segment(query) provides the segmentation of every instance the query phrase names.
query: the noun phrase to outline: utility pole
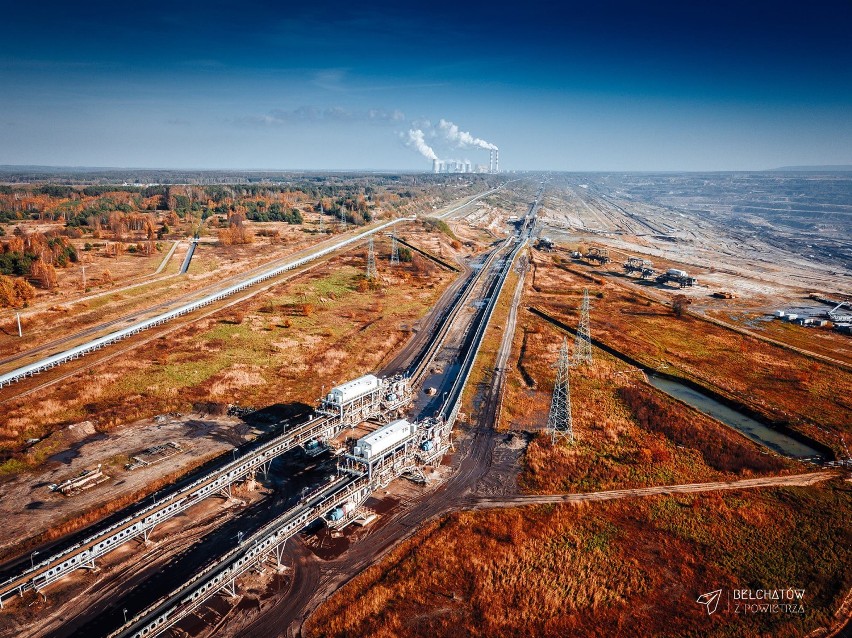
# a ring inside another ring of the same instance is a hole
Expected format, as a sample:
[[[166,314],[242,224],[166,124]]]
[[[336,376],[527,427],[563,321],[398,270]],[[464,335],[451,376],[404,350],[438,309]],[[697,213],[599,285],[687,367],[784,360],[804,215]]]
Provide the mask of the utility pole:
[[[553,444],[562,439],[566,439],[570,443],[574,442],[573,424],[570,401],[569,358],[566,338],[563,338],[563,342],[559,352],[559,356],[556,364],[557,372],[547,424],[547,429],[550,433]]]
[[[591,364],[592,360],[592,353],[590,331],[589,306],[589,300],[588,289],[584,289],[584,294],[580,314],[580,318],[575,341],[575,346],[572,365]]]
[[[391,237],[392,242],[391,247],[391,257],[390,261],[391,265],[399,265],[400,261],[399,256],[399,250],[397,242],[395,235],[392,234]]]
[[[372,235],[369,239],[368,248],[368,258],[367,263],[366,278],[369,280],[375,280],[377,277],[377,273],[375,261],[374,244]]]

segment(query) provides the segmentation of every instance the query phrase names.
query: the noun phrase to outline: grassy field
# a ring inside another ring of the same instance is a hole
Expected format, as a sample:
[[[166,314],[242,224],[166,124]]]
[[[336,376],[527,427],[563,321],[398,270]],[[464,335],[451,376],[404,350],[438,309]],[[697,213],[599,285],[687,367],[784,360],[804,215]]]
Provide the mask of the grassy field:
[[[766,315],[761,313],[748,312],[715,311],[707,313],[716,318],[739,326],[762,335],[802,349],[852,364],[852,339],[847,336],[826,328],[809,328],[775,319],[766,321]]]
[[[380,262],[381,284],[372,290],[361,285],[364,257],[357,249],[280,286],[276,286],[250,300],[193,323],[103,365],[94,366],[71,381],[41,391],[36,399],[28,398],[9,402],[2,434],[13,445],[23,438],[39,438],[63,425],[90,418],[102,432],[122,424],[166,412],[189,412],[196,403],[207,402],[262,407],[278,403],[304,402],[312,405],[324,389],[378,368],[411,336],[402,328],[424,314],[433,304],[454,275],[434,267],[418,257],[394,270]],[[20,469],[21,459],[13,459],[0,469]],[[377,241],[377,251],[385,250]]]
[[[304,633],[312,638],[418,636],[714,636],[725,637],[802,636],[829,623],[852,585],[852,484],[838,479],[825,486],[691,496],[666,496],[574,506],[567,505],[456,513],[428,526],[337,592],[309,619]],[[571,370],[572,406],[577,443],[552,445],[544,432],[555,370],[551,368],[564,335],[549,324],[522,309],[513,345],[501,423],[506,429],[540,431],[527,448],[518,483],[530,492],[584,492],[640,486],[705,481],[791,471],[799,465],[767,453],[734,431],[653,389],[636,369],[596,349],[593,365]],[[695,601],[700,594],[720,588],[783,589],[804,589],[804,614],[738,614],[725,602],[712,618]],[[502,333],[492,326],[490,344],[480,355],[466,400],[474,416]],[[563,294],[542,298],[574,324],[582,288],[561,272],[550,283]],[[593,298],[592,333],[600,337],[601,304],[614,293],[607,288],[602,299]],[[494,322],[504,325],[506,299],[502,299]],[[667,340],[658,326],[652,326],[647,339]],[[529,277],[524,306],[536,295]],[[696,345],[712,354],[706,342]]]
[[[563,335],[544,321],[526,313],[520,317],[513,358],[515,369],[508,377],[502,422],[505,428],[541,432],[528,446],[519,482],[523,489],[537,493],[597,490],[624,487],[634,487],[784,472],[795,465],[775,455],[764,454],[755,444],[718,422],[661,393],[644,382],[641,375],[613,357],[597,351],[592,365],[571,369],[571,404],[576,443],[570,446],[563,443],[553,446],[543,429],[546,424],[555,373],[552,367]],[[528,387],[528,379],[534,380],[535,388]],[[528,378],[519,372],[522,367]]]
[[[535,507],[489,512],[460,512],[435,523],[392,552],[382,563],[364,571],[329,599],[309,620],[305,634],[311,638],[421,636],[430,638],[460,636],[548,636],[784,637],[803,636],[829,622],[852,583],[852,485],[838,481],[829,486],[696,496],[658,497],[574,506]],[[717,589],[805,589],[801,602],[805,613],[738,613],[723,600],[716,615],[710,616],[695,601],[700,594]]]
[[[18,337],[14,314],[7,310],[0,318],[0,354],[6,355],[21,352],[57,338],[58,335],[70,335],[91,327],[170,301],[270,260],[283,257],[288,253],[284,246],[275,244],[248,247],[201,245],[197,249],[188,275],[174,277],[182,263],[185,249],[178,250],[162,274],[146,283],[140,282],[143,276],[153,275],[167,249],[153,257],[134,255],[122,255],[114,260],[113,277],[109,282],[94,285],[104,268],[87,263],[87,274],[91,284],[86,293],[67,285],[55,294],[50,293],[50,306],[44,301],[22,312],[24,339]],[[118,276],[133,271],[133,261],[139,266],[134,277]],[[11,362],[3,367],[4,371],[13,369],[21,364]],[[87,340],[82,336],[74,345]]]
[[[570,325],[575,324],[583,287],[589,286],[592,294],[591,324],[592,336],[640,361],[649,367],[694,380],[752,408],[771,420],[789,425],[838,450],[842,450],[839,435],[852,436],[852,373],[687,315],[679,318],[674,316],[670,308],[643,298],[610,282],[596,285],[561,269],[548,258],[538,255],[537,281],[540,292],[529,290],[526,302],[560,318]],[[564,294],[551,294],[550,290],[558,290]]]

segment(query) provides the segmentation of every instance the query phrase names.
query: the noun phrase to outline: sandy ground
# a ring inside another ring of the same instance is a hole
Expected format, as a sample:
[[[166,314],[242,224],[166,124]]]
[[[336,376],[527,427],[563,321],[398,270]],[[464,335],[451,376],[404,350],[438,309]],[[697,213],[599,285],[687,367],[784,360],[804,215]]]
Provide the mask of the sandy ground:
[[[833,298],[852,285],[852,272],[843,260],[809,259],[801,254],[801,242],[814,240],[772,226],[764,219],[745,216],[726,217],[718,213],[703,215],[617,197],[617,193],[604,196],[569,180],[548,188],[540,215],[539,233],[556,241],[559,250],[555,254],[582,270],[589,270],[594,274],[618,279],[621,283],[661,302],[670,302],[675,295],[685,295],[691,299],[690,311],[712,317],[807,351],[843,361],[849,361],[852,339],[827,328],[782,327],[767,321],[776,310],[804,309],[809,313],[825,316],[830,307],[807,297],[814,291]],[[694,287],[680,288],[675,284],[664,285],[625,274],[621,266],[630,255],[652,261],[657,274],[669,268],[684,269],[699,280]],[[568,254],[576,248],[586,249],[594,245],[608,248],[612,261],[604,266],[588,266],[585,261],[573,261]],[[712,296],[716,292],[732,292],[734,299],[719,299]],[[744,222],[751,223],[751,230],[743,231]]]
[[[615,201],[599,197],[577,185],[561,185],[548,191],[540,216],[543,227],[542,233],[569,244],[584,241],[622,250],[607,268],[620,270],[626,253],[655,260],[657,269],[680,266],[699,278],[698,286],[691,289],[671,289],[699,299],[719,289],[729,291],[740,297],[756,297],[763,301],[797,298],[811,291],[834,292],[845,277],[852,276],[842,265],[808,260],[782,246],[767,244],[760,235],[744,237],[731,228],[711,219],[660,207],[654,207],[635,202]]]

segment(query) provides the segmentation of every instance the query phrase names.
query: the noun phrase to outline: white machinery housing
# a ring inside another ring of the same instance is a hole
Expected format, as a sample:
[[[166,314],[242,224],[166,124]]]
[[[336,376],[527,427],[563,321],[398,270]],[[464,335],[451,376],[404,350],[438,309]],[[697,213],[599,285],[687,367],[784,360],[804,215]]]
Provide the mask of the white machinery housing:
[[[392,449],[413,435],[416,431],[416,426],[405,419],[399,419],[365,436],[358,440],[354,449],[354,455],[369,460],[373,459]]]
[[[407,379],[401,376],[382,378],[369,374],[335,387],[321,400],[317,412],[323,415],[336,418],[342,426],[353,427],[362,422],[377,415],[383,418],[391,416],[395,410],[407,404],[410,399],[410,389]]]
[[[348,382],[333,388],[326,397],[325,402],[329,404],[339,406],[371,393],[379,388],[380,384],[379,379],[370,373],[357,379]]]

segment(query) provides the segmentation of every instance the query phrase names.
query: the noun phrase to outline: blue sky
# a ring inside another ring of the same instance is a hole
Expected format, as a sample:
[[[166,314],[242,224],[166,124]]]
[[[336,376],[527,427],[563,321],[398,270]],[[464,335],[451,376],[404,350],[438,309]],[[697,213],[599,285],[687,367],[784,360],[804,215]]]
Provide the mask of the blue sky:
[[[796,164],[852,164],[852,2],[717,1],[639,2],[486,3],[323,2],[293,4],[285,2],[146,2],[25,3],[1,1],[0,37],[0,164],[29,164],[136,167],[314,169],[429,169],[430,162],[404,143],[411,128],[421,128],[438,156],[487,163],[488,151],[451,144],[435,127],[442,118],[499,147],[504,169],[603,170],[749,170]]]

